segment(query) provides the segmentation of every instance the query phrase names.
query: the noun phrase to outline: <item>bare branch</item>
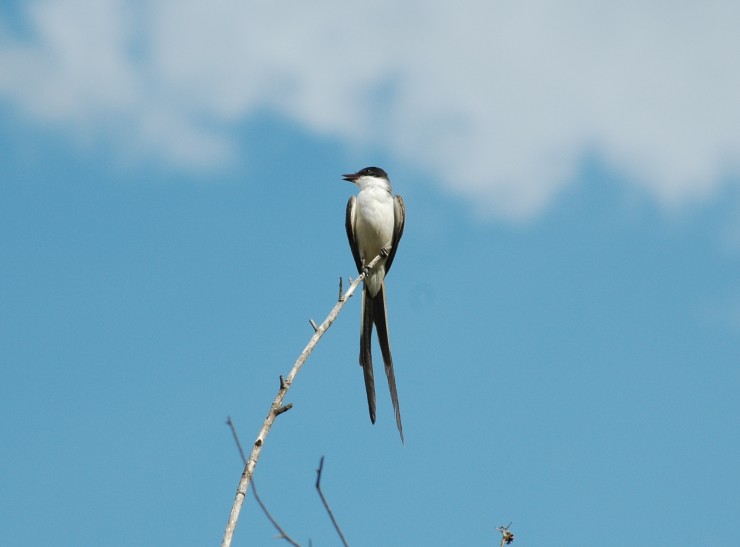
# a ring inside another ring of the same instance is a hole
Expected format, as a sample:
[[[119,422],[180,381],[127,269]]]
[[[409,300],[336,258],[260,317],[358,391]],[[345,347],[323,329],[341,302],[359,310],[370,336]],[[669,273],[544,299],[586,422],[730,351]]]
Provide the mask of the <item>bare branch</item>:
[[[320,460],[320,464],[317,473],[316,488],[324,506],[342,542],[345,547],[349,547],[347,542],[325,498],[321,489],[320,485],[323,467],[324,459],[323,455]]]
[[[314,330],[314,332],[318,330],[318,326],[316,324],[313,319],[310,319],[309,321],[311,325]]]
[[[260,498],[257,491],[256,483],[252,479],[252,491],[255,499],[267,517],[279,533],[278,539],[284,539],[295,547],[300,547],[300,545],[296,542],[287,534],[273,517]],[[229,416],[226,423],[230,428],[238,448],[243,461],[246,466],[246,458],[237,434],[233,422]]]
[[[230,547],[244,500],[257,463],[259,459],[264,441],[269,433],[288,390],[296,376],[320,339],[337,318],[344,305],[367,275],[378,263],[382,259],[379,254],[368,264],[363,273],[359,275],[357,279],[353,281],[348,289],[332,309],[327,317],[313,335],[306,346],[297,359],[287,378],[281,381],[281,386],[272,404],[255,441],[241,477],[222,541],[222,547]]]

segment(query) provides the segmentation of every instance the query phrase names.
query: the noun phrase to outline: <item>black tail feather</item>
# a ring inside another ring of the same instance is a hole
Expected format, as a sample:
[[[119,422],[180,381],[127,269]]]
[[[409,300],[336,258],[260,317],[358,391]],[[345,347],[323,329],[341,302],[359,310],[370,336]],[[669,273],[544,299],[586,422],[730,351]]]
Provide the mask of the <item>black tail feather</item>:
[[[363,369],[368,405],[371,422],[374,424],[376,420],[376,404],[372,358],[371,351],[372,331],[374,320],[375,307],[373,298],[368,295],[367,290],[363,290],[363,301],[362,306],[363,314],[361,324],[360,349],[359,362]]]
[[[384,283],[379,292],[372,300],[373,314],[379,342],[382,354],[392,402],[395,414],[396,422],[402,442],[404,441],[402,424],[394,371],[388,332],[385,297],[385,288]]]

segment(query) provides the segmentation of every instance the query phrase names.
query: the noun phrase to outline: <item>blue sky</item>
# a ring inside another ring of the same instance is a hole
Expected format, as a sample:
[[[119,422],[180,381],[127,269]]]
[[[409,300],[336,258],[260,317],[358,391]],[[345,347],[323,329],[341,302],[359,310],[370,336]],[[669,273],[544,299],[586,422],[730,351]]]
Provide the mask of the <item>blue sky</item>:
[[[378,423],[370,425],[358,359],[359,299],[352,299],[305,366],[287,398],[295,408],[278,418],[254,476],[262,497],[287,531],[304,546],[339,544],[312,485],[320,457],[325,455],[324,490],[351,545],[496,545],[496,526],[512,521],[517,545],[711,545],[737,545],[740,498],[740,196],[739,7],[730,1],[677,6],[662,3],[498,2],[447,4],[376,3],[148,2],[63,0],[0,3],[0,545],[206,545],[219,543],[243,466],[224,420],[231,415],[246,447],[251,444],[284,375],[313,333],[307,320],[322,321],[336,299],[338,278],[356,274],[344,231],[344,207],[354,189],[340,175],[372,164],[384,167],[407,204],[407,225],[388,285],[389,320],[406,444],[400,445],[386,388],[378,386]],[[248,496],[233,545],[274,545],[274,531]]]

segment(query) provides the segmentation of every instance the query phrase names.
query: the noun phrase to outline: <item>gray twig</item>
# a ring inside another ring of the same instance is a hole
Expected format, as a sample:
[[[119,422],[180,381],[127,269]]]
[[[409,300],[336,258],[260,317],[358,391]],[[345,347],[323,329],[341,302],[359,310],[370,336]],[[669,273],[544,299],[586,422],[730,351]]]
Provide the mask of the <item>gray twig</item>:
[[[345,547],[349,547],[347,542],[329,506],[321,489],[321,485],[320,485],[323,467],[324,459],[323,455],[320,460],[320,464],[317,473],[316,488],[324,506],[332,522],[332,523],[342,542]]]
[[[243,462],[246,464],[246,457],[242,447],[232,420],[228,415],[226,423],[229,427],[232,433],[233,437],[238,449]]]

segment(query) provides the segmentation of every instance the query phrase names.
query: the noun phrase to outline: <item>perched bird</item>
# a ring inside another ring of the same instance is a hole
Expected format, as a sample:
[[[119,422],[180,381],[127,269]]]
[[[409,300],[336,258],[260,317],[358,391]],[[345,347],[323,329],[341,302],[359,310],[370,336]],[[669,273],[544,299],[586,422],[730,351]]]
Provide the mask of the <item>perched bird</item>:
[[[349,199],[346,211],[346,232],[358,272],[362,273],[368,263],[380,254],[382,258],[364,280],[362,307],[359,362],[363,370],[371,423],[376,422],[376,406],[371,346],[372,330],[375,325],[383,359],[398,429],[403,443],[403,431],[388,333],[386,309],[385,278],[391,267],[403,232],[405,220],[405,205],[400,195],[393,196],[391,184],[386,171],[377,167],[367,167],[353,174],[343,175],[344,180],[354,183],[359,189],[359,193]]]

